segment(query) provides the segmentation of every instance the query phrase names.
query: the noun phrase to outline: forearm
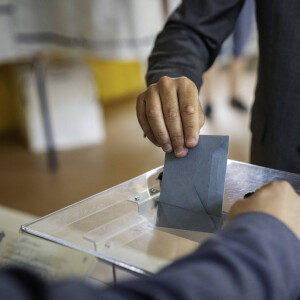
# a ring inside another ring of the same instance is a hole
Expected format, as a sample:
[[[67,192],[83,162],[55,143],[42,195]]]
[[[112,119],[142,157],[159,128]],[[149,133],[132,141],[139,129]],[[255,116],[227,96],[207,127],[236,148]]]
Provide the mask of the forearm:
[[[115,295],[119,295],[120,299],[140,299],[144,298],[165,300],[174,299],[218,299],[227,300],[241,299],[245,300],[276,299],[298,299],[300,292],[300,243],[296,236],[284,225],[276,219],[268,215],[257,213],[250,213],[239,216],[228,225],[225,230],[211,239],[192,255],[181,260],[167,268],[150,280],[127,283],[118,287],[116,290],[110,292]]]
[[[229,0],[225,1],[219,0],[185,0],[178,9],[174,12],[157,38],[156,42],[150,57],[147,76],[147,81],[148,85],[156,82],[163,76],[176,77],[185,76],[192,80],[198,88],[201,86],[202,74],[214,61],[225,38],[231,33],[244,0]]]
[[[207,300],[214,299],[231,300],[238,299],[248,300],[275,299],[298,299],[300,292],[300,243],[296,236],[282,223],[269,215],[258,213],[247,213],[237,217],[221,232],[209,240],[194,253],[173,264],[151,278],[143,280],[127,282],[111,288],[101,290],[82,282],[76,281],[61,282],[53,285],[47,284],[40,279],[30,274],[24,277],[24,272],[19,270],[12,271],[8,273],[0,272],[0,296],[12,296],[16,299],[24,299],[19,295],[39,295],[39,299],[72,299],[76,297],[84,299],[157,299],[161,300],[188,299],[203,299]]]

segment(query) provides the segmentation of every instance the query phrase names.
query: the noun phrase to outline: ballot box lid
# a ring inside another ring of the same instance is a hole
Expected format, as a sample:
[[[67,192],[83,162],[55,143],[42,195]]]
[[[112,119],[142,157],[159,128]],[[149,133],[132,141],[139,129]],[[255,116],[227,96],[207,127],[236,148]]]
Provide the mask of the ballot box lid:
[[[197,225],[195,230],[188,230],[184,227],[168,225],[177,220],[183,224],[188,223],[196,215],[187,215],[185,211],[177,211],[173,214],[174,209],[170,209],[170,214],[162,214],[168,220],[163,220],[158,225],[160,185],[163,168],[162,166],[137,177],[48,215],[28,224],[21,226],[21,231],[53,242],[92,254],[100,260],[114,267],[113,273],[124,271],[140,276],[145,276],[153,274],[173,261],[192,252],[216,231],[205,228],[201,231]],[[290,182],[297,192],[300,193],[300,175],[285,172],[230,160],[227,160],[227,166],[223,207],[223,217],[227,214],[232,204],[237,200],[243,198],[248,192],[253,192],[262,185],[271,181],[284,180]]]

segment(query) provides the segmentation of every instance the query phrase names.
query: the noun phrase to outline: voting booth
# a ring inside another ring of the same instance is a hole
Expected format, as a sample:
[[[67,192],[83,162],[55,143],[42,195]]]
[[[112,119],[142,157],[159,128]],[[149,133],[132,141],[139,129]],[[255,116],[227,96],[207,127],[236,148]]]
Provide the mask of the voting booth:
[[[116,283],[123,279],[132,277],[136,278],[150,276],[177,259],[192,252],[211,235],[226,223],[226,216],[232,204],[237,200],[244,197],[248,192],[253,192],[262,185],[271,181],[286,180],[300,193],[300,175],[280,171],[234,161],[228,159],[227,166],[224,196],[221,221],[211,226],[200,228],[196,230],[176,228],[170,224],[168,219],[159,219],[160,217],[167,218],[166,214],[161,215],[159,203],[163,167],[159,167],[135,178],[37,220],[20,228],[22,232],[72,248],[95,257],[98,264],[93,268],[91,276],[105,284]],[[175,212],[178,218],[185,215],[184,209],[179,209]],[[198,218],[201,219],[201,212]]]

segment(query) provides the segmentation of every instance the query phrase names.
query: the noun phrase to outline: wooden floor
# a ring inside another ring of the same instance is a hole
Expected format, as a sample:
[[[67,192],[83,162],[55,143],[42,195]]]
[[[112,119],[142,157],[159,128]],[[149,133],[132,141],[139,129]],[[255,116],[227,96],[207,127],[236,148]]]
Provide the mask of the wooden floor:
[[[0,204],[40,216],[47,214],[99,192],[134,177],[163,164],[164,154],[161,150],[155,147],[148,141],[144,139],[135,117],[135,96],[131,99],[110,105],[104,107],[106,123],[107,139],[105,143],[100,146],[59,153],[59,159],[60,165],[58,171],[48,171],[45,155],[36,155],[29,153],[24,144],[16,135],[10,135],[0,138]],[[215,114],[213,120],[208,120],[200,133],[209,134],[223,134],[230,135],[230,150],[229,157],[236,160],[248,162],[250,133],[248,129],[249,125],[249,113],[244,114],[233,110],[227,103],[227,74],[223,71],[218,73],[215,85]],[[255,74],[251,72],[246,74],[242,81],[241,88],[241,93],[249,106],[252,104],[255,79]]]

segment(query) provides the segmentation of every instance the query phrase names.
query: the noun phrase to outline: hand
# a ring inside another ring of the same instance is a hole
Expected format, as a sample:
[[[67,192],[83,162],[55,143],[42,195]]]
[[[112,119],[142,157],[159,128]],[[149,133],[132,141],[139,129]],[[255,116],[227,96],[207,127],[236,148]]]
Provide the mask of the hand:
[[[165,76],[160,79],[158,83],[150,85],[147,90],[138,96],[136,108],[139,123],[145,134],[151,142],[160,147],[166,152],[170,152],[174,151],[177,157],[184,157],[187,153],[189,148],[196,146],[198,143],[200,129],[204,123],[204,116],[199,102],[197,86],[191,80],[185,77],[175,78],[170,78]]]
[[[251,197],[244,199],[236,201],[229,212],[229,220],[231,220],[238,215],[242,213],[249,212],[261,212],[269,214],[275,217],[281,221],[286,225],[300,238],[300,198],[289,183],[284,181],[279,181],[275,182],[271,182],[258,189]]]

